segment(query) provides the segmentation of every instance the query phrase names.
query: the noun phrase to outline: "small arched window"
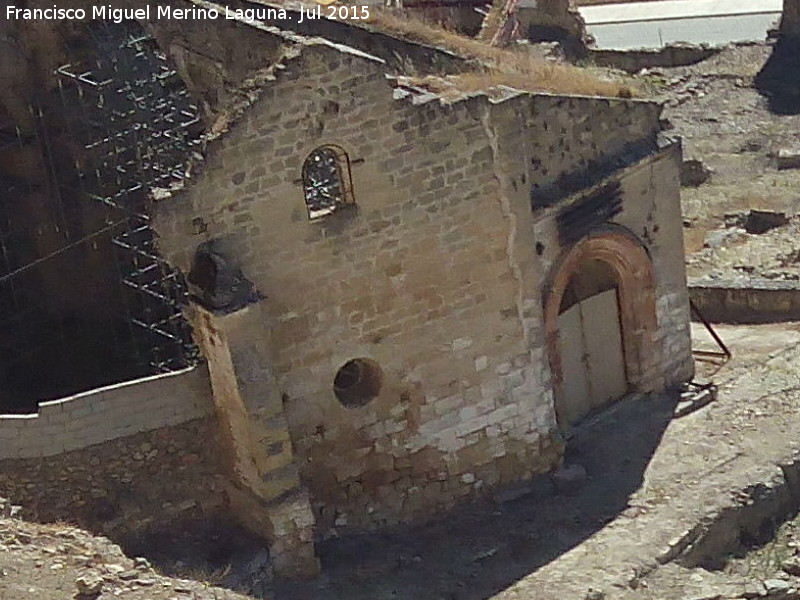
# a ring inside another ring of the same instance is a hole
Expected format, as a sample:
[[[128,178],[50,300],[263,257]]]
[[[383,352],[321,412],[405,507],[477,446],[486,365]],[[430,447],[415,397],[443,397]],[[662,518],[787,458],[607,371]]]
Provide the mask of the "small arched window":
[[[306,206],[308,210],[309,218],[314,219],[330,214],[345,204],[350,204],[354,202],[351,183],[349,159],[344,150],[336,146],[329,145],[316,148],[311,152],[304,162],[302,169],[302,182]]]

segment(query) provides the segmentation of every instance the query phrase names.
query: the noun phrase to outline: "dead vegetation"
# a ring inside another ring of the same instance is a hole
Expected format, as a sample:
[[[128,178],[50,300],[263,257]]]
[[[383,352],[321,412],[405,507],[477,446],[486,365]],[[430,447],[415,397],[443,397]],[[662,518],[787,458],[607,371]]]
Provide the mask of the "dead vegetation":
[[[411,83],[440,95],[446,99],[454,100],[466,94],[482,91],[491,93],[494,88],[507,87],[522,91],[555,93],[560,94],[631,98],[640,95],[634,89],[618,82],[598,79],[586,82],[588,75],[579,68],[545,63],[531,59],[525,69],[517,69],[501,70],[489,69],[444,77],[428,76],[409,79]]]
[[[613,80],[593,69],[552,62],[531,55],[523,48],[513,50],[495,47],[477,39],[467,37],[415,17],[384,10],[371,10],[368,23],[376,29],[404,39],[446,49],[458,55],[473,59],[476,63],[474,70],[445,78],[428,76],[415,79],[414,83],[437,93],[474,92],[500,86],[506,86],[525,91],[595,96],[630,98],[642,96],[641,92],[624,79]]]

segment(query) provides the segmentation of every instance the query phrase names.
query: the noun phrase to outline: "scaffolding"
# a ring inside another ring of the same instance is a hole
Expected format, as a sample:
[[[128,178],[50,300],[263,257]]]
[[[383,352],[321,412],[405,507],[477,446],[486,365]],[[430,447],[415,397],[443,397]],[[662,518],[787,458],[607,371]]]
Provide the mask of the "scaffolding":
[[[79,145],[73,153],[80,192],[86,198],[107,208],[107,224],[119,224],[112,238],[120,271],[120,280],[127,289],[125,311],[136,354],[148,364],[154,374],[177,370],[197,361],[199,355],[182,314],[188,291],[181,273],[169,265],[158,253],[149,208],[154,189],[174,189],[184,183],[188,160],[200,142],[202,133],[197,109],[180,79],[154,41],[134,21],[119,24],[99,23],[88,26],[96,50],[92,64],[66,64],[56,71],[64,122],[69,128],[69,137]]]

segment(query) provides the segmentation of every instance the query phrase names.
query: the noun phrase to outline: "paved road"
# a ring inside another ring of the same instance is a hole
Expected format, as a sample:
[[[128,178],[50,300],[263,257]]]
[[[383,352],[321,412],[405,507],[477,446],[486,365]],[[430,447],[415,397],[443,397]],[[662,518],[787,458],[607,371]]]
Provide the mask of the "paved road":
[[[586,22],[588,30],[596,39],[598,48],[608,49],[658,48],[668,44],[678,42],[705,43],[715,45],[738,41],[753,41],[765,39],[767,30],[777,24],[781,14],[781,0],[666,0],[661,2],[640,2],[583,7],[579,10]]]

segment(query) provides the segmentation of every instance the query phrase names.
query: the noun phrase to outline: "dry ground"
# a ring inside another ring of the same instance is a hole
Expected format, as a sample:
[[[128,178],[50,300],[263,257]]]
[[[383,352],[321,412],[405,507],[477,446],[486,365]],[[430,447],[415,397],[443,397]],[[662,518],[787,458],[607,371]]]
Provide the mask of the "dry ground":
[[[120,548],[104,538],[92,536],[84,531],[64,524],[46,525],[33,524],[16,519],[0,517],[0,600],[109,600],[113,598],[128,600],[253,600],[245,596],[198,581],[174,579],[161,576],[142,559],[133,560],[124,556]],[[82,578],[89,585],[98,585],[98,592],[80,596],[77,581]]]
[[[780,148],[796,148],[800,140],[800,115],[782,115],[771,112],[766,101],[753,86],[753,80],[771,53],[770,44],[756,44],[731,48],[712,58],[693,66],[653,70],[639,77],[640,85],[649,88],[656,98],[667,103],[663,115],[673,127],[671,132],[683,138],[685,158],[700,158],[713,172],[708,182],[695,188],[682,188],[682,205],[685,227],[684,231],[689,276],[699,277],[713,274],[719,277],[761,276],[797,279],[800,275],[800,262],[794,254],[800,221],[794,219],[785,227],[760,235],[751,235],[726,224],[725,215],[754,209],[783,212],[791,218],[800,210],[800,177],[795,169],[778,170],[774,156]]]

